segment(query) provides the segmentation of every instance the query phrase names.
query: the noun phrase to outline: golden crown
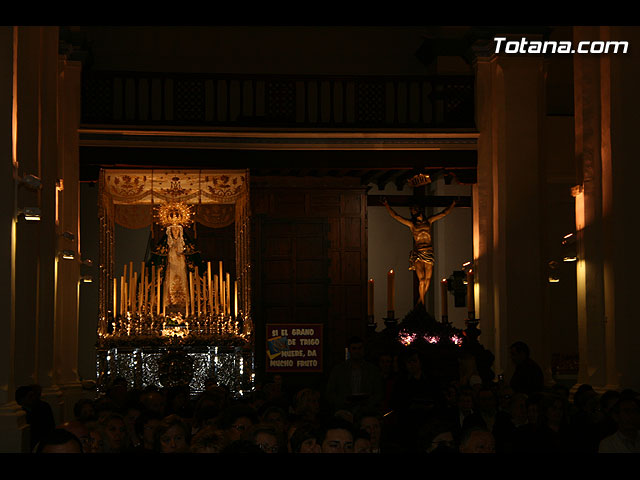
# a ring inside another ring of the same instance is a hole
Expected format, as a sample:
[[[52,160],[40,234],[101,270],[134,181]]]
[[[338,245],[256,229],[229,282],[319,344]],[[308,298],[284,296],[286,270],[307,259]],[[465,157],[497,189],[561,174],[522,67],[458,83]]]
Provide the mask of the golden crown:
[[[163,226],[178,225],[187,226],[193,222],[192,216],[194,215],[193,207],[183,202],[167,202],[158,207],[157,207],[155,215],[157,222]]]
[[[431,178],[428,174],[420,173],[419,173],[408,180],[407,182],[410,186],[414,187],[418,187],[432,183],[431,182]]]

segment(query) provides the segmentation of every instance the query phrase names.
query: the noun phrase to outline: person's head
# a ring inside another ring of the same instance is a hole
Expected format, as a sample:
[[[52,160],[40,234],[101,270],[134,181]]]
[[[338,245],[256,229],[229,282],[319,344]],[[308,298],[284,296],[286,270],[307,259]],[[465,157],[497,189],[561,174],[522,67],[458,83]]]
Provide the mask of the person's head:
[[[575,407],[579,410],[583,409],[586,403],[588,398],[593,395],[598,395],[590,384],[581,384],[576,390],[573,397],[573,403]]]
[[[190,430],[180,417],[174,414],[166,417],[162,420],[156,429],[154,437],[154,451],[162,453],[184,453],[189,451],[190,439]]]
[[[291,453],[321,453],[321,446],[319,440],[321,434],[318,429],[318,428],[311,424],[306,424],[298,425],[290,438],[289,442],[291,449]]]
[[[288,420],[287,413],[281,407],[274,405],[266,407],[261,417],[263,423],[268,424],[273,426],[277,429],[279,433],[285,433],[288,424]]]
[[[562,397],[551,394],[544,394],[542,398],[539,411],[540,417],[540,421],[549,425],[559,425],[565,421],[565,405]]]
[[[279,453],[280,449],[280,440],[279,433],[273,425],[261,424],[256,424],[248,431],[244,438],[248,439],[266,453]]]
[[[471,412],[473,410],[474,402],[473,390],[468,387],[464,387],[459,390],[457,403],[458,407],[462,412],[467,413]]]
[[[143,407],[148,410],[156,413],[160,415],[164,416],[166,407],[166,400],[165,396],[161,393],[155,390],[151,390],[141,394],[140,401]]]
[[[34,389],[31,385],[27,386],[21,386],[16,389],[15,394],[15,401],[21,406],[28,409],[33,407],[37,400],[37,394]]]
[[[519,365],[523,363],[530,358],[530,350],[527,344],[521,341],[518,341],[513,343],[510,347],[510,354],[511,358],[515,365]]]
[[[527,415],[527,420],[529,424],[536,425],[541,421],[542,415],[541,416],[542,411],[541,404],[542,406],[543,395],[539,391],[528,396],[526,401]]]
[[[357,361],[364,359],[364,342],[360,337],[354,336],[350,337],[347,343],[347,347],[349,352],[350,359]]]
[[[188,385],[177,385],[169,388],[166,394],[166,407],[170,413],[180,413],[190,405],[190,391]]]
[[[135,422],[135,431],[137,436],[140,440],[143,447],[149,450],[154,449],[154,439],[155,431],[162,421],[162,417],[156,413],[148,411],[143,411],[137,418]]]
[[[334,418],[325,426],[321,440],[321,447],[322,453],[353,453],[354,447],[354,437],[352,425],[347,422],[340,419]]]
[[[640,429],[640,406],[637,399],[630,397],[621,396],[620,400],[616,404],[612,409],[612,416],[617,425],[619,431],[636,431]]]
[[[117,377],[109,386],[107,390],[106,395],[115,402],[118,406],[122,407],[125,403],[127,399],[127,389],[128,385],[126,380],[121,377]]]
[[[522,393],[514,393],[509,402],[507,406],[506,410],[510,416],[513,422],[516,426],[526,424],[528,419],[527,412],[527,396]]]
[[[460,440],[460,453],[495,453],[495,439],[491,432],[482,428],[471,428],[462,432]]]
[[[614,407],[621,397],[620,391],[612,390],[607,390],[601,395],[600,400],[600,405],[602,412],[606,415],[610,415],[613,407]]]
[[[104,440],[107,450],[111,452],[122,452],[129,444],[129,438],[127,428],[124,419],[121,415],[115,413],[111,413],[100,421],[104,435],[103,441]]]
[[[221,453],[227,445],[227,440],[223,431],[212,425],[208,425],[199,430],[192,438],[190,446],[190,451],[193,453]]]
[[[295,414],[302,417],[314,418],[320,412],[320,399],[321,395],[319,391],[309,388],[303,388],[297,392],[294,398],[294,406],[293,404]]]
[[[230,443],[240,439],[251,427],[259,422],[258,416],[253,408],[245,405],[234,405],[224,410],[220,415],[217,423],[219,428],[225,431]]]
[[[75,436],[80,442],[84,453],[90,453],[91,447],[90,435],[89,430],[85,424],[77,420],[66,422],[59,426],[58,428],[63,429],[69,432]]]
[[[354,436],[353,453],[372,453],[372,449],[371,440],[369,433],[362,429],[357,429]]]
[[[436,414],[427,419],[423,426],[419,429],[417,439],[419,443],[419,448],[426,453],[450,453],[457,452],[457,445],[452,430],[452,424]]]
[[[375,412],[365,411],[359,414],[356,420],[357,427],[365,431],[369,434],[369,439],[371,444],[371,448],[375,450],[379,448],[381,443],[382,429],[382,424],[379,416]]]
[[[497,409],[498,402],[497,401],[496,395],[492,388],[488,386],[484,386],[479,389],[476,396],[476,400],[475,404],[478,411],[484,413],[488,414],[495,413]]]
[[[419,351],[412,349],[408,349],[403,355],[403,364],[407,372],[411,376],[417,376],[421,373],[422,369],[422,364]]]
[[[97,419],[93,400],[84,398],[86,399],[81,399],[74,404],[74,417],[78,420],[82,422],[92,421]]]
[[[52,431],[43,438],[38,444],[35,449],[35,453],[83,453],[82,445],[79,439],[69,431],[61,428],[57,428]]]
[[[386,377],[393,373],[394,365],[394,359],[392,354],[384,352],[378,356],[378,366],[382,375]]]
[[[103,453],[107,450],[105,448],[104,435],[101,426],[95,421],[87,422],[86,425],[89,432],[89,436],[88,443],[89,444],[87,452],[90,453]]]

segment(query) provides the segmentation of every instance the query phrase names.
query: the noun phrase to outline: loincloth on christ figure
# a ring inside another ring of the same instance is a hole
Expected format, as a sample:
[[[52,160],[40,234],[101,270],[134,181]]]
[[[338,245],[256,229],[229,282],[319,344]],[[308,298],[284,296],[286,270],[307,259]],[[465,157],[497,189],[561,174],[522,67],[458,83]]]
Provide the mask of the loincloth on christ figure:
[[[434,250],[432,246],[417,249],[410,250],[409,261],[409,270],[414,270],[417,268],[415,266],[417,262],[422,262],[434,265],[435,261]]]

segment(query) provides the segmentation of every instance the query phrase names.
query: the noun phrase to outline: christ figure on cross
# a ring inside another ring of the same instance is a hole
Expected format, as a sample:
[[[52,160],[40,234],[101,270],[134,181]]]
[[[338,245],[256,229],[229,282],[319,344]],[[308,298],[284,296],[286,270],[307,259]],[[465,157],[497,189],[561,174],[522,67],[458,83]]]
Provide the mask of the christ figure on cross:
[[[412,232],[414,243],[414,247],[411,251],[409,256],[410,270],[414,270],[419,282],[419,298],[417,303],[425,304],[425,297],[431,281],[433,266],[435,262],[434,250],[431,233],[431,225],[436,221],[444,217],[450,213],[456,204],[454,200],[451,205],[441,212],[427,217],[424,211],[424,207],[420,207],[416,205],[410,207],[411,218],[407,219],[396,213],[390,206],[386,198],[382,198],[382,202],[386,207],[391,217],[409,228]]]

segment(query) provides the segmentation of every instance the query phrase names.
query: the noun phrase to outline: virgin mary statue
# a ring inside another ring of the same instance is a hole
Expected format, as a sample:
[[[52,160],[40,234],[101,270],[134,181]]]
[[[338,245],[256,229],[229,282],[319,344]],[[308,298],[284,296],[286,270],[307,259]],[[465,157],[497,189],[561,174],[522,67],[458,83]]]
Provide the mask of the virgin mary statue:
[[[157,212],[158,223],[165,228],[165,234],[156,246],[152,249],[148,264],[157,265],[163,269],[162,294],[166,311],[170,313],[184,312],[189,296],[188,271],[193,271],[196,266],[201,266],[202,260],[195,244],[184,231],[184,227],[192,223],[190,206],[180,202],[172,202],[160,206]]]
[[[188,295],[187,271],[184,252],[185,247],[183,226],[179,224],[168,225],[166,229],[168,251],[166,269],[164,278],[163,293],[168,311],[184,311]]]

